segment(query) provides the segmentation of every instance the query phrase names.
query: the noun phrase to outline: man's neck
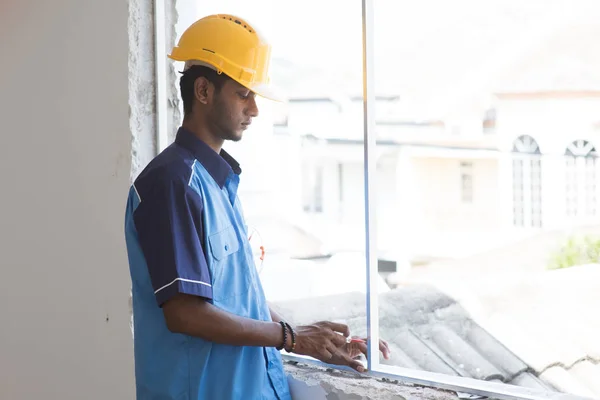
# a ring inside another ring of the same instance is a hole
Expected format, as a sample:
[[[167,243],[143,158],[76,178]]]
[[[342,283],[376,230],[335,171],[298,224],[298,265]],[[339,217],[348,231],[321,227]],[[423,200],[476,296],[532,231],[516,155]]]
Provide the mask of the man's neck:
[[[219,154],[223,146],[224,140],[216,137],[215,135],[211,134],[209,129],[203,124],[197,122],[190,119],[184,119],[182,126],[185,129],[194,134],[195,137],[202,141]]]

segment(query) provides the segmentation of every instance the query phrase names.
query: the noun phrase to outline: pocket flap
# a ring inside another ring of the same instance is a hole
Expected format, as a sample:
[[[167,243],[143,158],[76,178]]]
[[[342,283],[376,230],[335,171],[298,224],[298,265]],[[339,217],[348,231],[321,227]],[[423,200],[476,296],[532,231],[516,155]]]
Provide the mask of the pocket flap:
[[[214,258],[219,261],[227,256],[236,252],[239,250],[239,243],[235,231],[231,225],[226,228],[220,231],[209,236],[209,242],[210,250]]]

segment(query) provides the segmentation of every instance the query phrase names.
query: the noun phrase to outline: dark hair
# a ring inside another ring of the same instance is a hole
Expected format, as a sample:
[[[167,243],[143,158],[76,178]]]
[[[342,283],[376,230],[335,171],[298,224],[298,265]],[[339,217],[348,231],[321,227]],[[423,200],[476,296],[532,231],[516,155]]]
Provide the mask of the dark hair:
[[[184,117],[189,115],[192,111],[194,96],[194,84],[196,80],[201,77],[204,77],[214,85],[217,91],[219,91],[225,82],[230,79],[229,77],[224,74],[219,74],[214,70],[208,67],[202,66],[194,65],[182,73],[180,80],[180,89],[184,112]]]

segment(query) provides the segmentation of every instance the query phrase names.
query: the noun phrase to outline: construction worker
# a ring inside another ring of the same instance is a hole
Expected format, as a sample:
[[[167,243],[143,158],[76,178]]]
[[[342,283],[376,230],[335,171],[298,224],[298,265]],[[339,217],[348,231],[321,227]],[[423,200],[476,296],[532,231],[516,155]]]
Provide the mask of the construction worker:
[[[185,31],[169,58],[186,63],[179,85],[184,108],[184,118],[174,143],[152,160],[135,181],[129,193],[126,214],[126,237],[133,291],[135,367],[137,398],[145,400],[177,400],[290,399],[288,384],[283,368],[280,350],[311,356],[332,364],[347,365],[362,373],[363,365],[354,358],[367,350],[364,342],[348,342],[349,331],[346,325],[323,321],[309,326],[292,326],[269,308],[255,266],[237,193],[241,170],[239,165],[222,147],[226,140],[238,141],[259,112],[255,100],[255,94],[276,100],[276,95],[270,90],[268,74],[271,47],[253,26],[240,18],[229,15],[213,15],[198,20]],[[390,351],[383,342],[380,346],[386,357]]]

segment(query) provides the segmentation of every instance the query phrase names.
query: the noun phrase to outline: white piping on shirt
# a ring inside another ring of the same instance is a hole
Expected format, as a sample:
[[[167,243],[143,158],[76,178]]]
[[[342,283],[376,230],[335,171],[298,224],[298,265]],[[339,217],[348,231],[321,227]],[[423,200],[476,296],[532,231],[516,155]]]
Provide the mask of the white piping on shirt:
[[[181,278],[176,278],[171,282],[158,289],[154,292],[156,294],[162,290],[166,288],[171,285],[177,281],[181,281],[185,282],[201,284],[209,287],[213,287],[209,284],[205,282],[187,279]]]
[[[133,185],[132,185],[135,191],[135,192],[137,195],[139,202],[143,201],[142,200],[140,195],[134,183]]]

